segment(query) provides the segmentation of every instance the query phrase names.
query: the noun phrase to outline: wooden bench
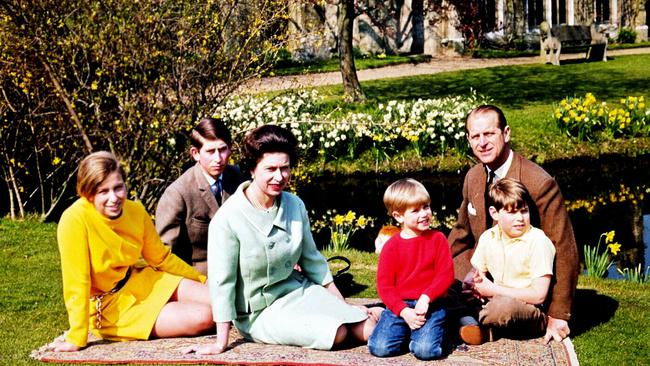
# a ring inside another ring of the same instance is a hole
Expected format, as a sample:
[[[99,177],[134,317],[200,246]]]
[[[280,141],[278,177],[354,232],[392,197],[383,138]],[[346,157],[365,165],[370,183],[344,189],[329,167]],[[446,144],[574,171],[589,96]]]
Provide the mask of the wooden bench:
[[[540,26],[540,56],[543,62],[559,65],[560,55],[562,51],[574,50],[586,50],[585,60],[590,61],[607,61],[607,37],[597,31],[595,25],[590,26],[574,25],[556,25],[549,29],[548,23],[544,22]]]

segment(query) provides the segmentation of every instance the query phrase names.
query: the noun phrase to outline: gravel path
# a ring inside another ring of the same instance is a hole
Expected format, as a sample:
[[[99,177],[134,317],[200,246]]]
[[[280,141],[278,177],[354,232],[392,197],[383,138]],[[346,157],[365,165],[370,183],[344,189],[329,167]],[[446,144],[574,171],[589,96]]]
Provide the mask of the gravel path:
[[[434,57],[430,62],[415,64],[403,64],[374,69],[359,70],[357,74],[360,81],[417,75],[432,74],[441,72],[482,68],[506,65],[515,65],[534,64],[540,62],[538,56],[531,56],[527,57],[483,59],[464,57]],[[310,87],[343,83],[339,71],[314,74],[271,77],[253,81],[243,86],[243,90],[259,92],[263,92],[303,87]],[[650,47],[632,49],[608,50],[608,56],[612,57],[621,55],[642,54],[650,53]],[[584,58],[584,53],[562,55],[562,60]]]

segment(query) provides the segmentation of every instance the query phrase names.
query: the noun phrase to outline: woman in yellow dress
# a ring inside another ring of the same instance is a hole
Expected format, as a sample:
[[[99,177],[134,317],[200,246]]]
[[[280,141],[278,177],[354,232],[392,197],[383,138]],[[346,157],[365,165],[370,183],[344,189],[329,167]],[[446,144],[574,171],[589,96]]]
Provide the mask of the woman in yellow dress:
[[[62,214],[57,231],[63,282],[63,292],[70,328],[63,338],[49,345],[55,351],[76,351],[86,346],[89,331],[101,338],[113,340],[129,340],[198,335],[214,329],[208,288],[204,283],[206,278],[176,256],[161,241],[149,215],[140,203],[126,199],[126,190],[123,171],[114,155],[103,150],[89,155],[80,163],[77,178],[77,192],[80,197]]]

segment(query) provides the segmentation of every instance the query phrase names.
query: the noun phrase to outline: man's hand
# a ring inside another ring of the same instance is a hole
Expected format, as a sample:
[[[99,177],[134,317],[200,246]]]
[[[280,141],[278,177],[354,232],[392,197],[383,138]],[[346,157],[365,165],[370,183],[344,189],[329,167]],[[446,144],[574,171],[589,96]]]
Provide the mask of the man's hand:
[[[567,321],[561,319],[557,319],[549,316],[547,318],[547,326],[546,333],[544,337],[544,343],[547,345],[551,338],[558,342],[562,341],[565,338],[570,334],[570,330]]]
[[[416,312],[413,308],[405,307],[400,313],[400,317],[402,317],[408,325],[411,330],[415,330],[421,328],[424,324],[426,320],[424,315],[420,315],[416,314]]]

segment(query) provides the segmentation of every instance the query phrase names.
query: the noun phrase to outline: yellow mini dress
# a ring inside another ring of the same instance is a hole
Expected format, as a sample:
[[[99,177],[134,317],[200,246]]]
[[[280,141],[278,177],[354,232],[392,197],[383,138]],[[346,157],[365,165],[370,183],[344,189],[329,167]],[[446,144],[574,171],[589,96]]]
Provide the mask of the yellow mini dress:
[[[63,282],[63,293],[71,330],[65,335],[68,342],[81,347],[86,346],[88,331],[104,339],[119,340],[147,339],[163,306],[167,303],[183,278],[204,282],[206,278],[172,253],[170,249],[161,242],[150,217],[141,204],[130,200],[125,201],[122,214],[119,218],[111,220],[98,213],[93,204],[84,198],[80,198],[62,214],[57,230]],[[100,318],[97,309],[97,297],[101,297]]]

